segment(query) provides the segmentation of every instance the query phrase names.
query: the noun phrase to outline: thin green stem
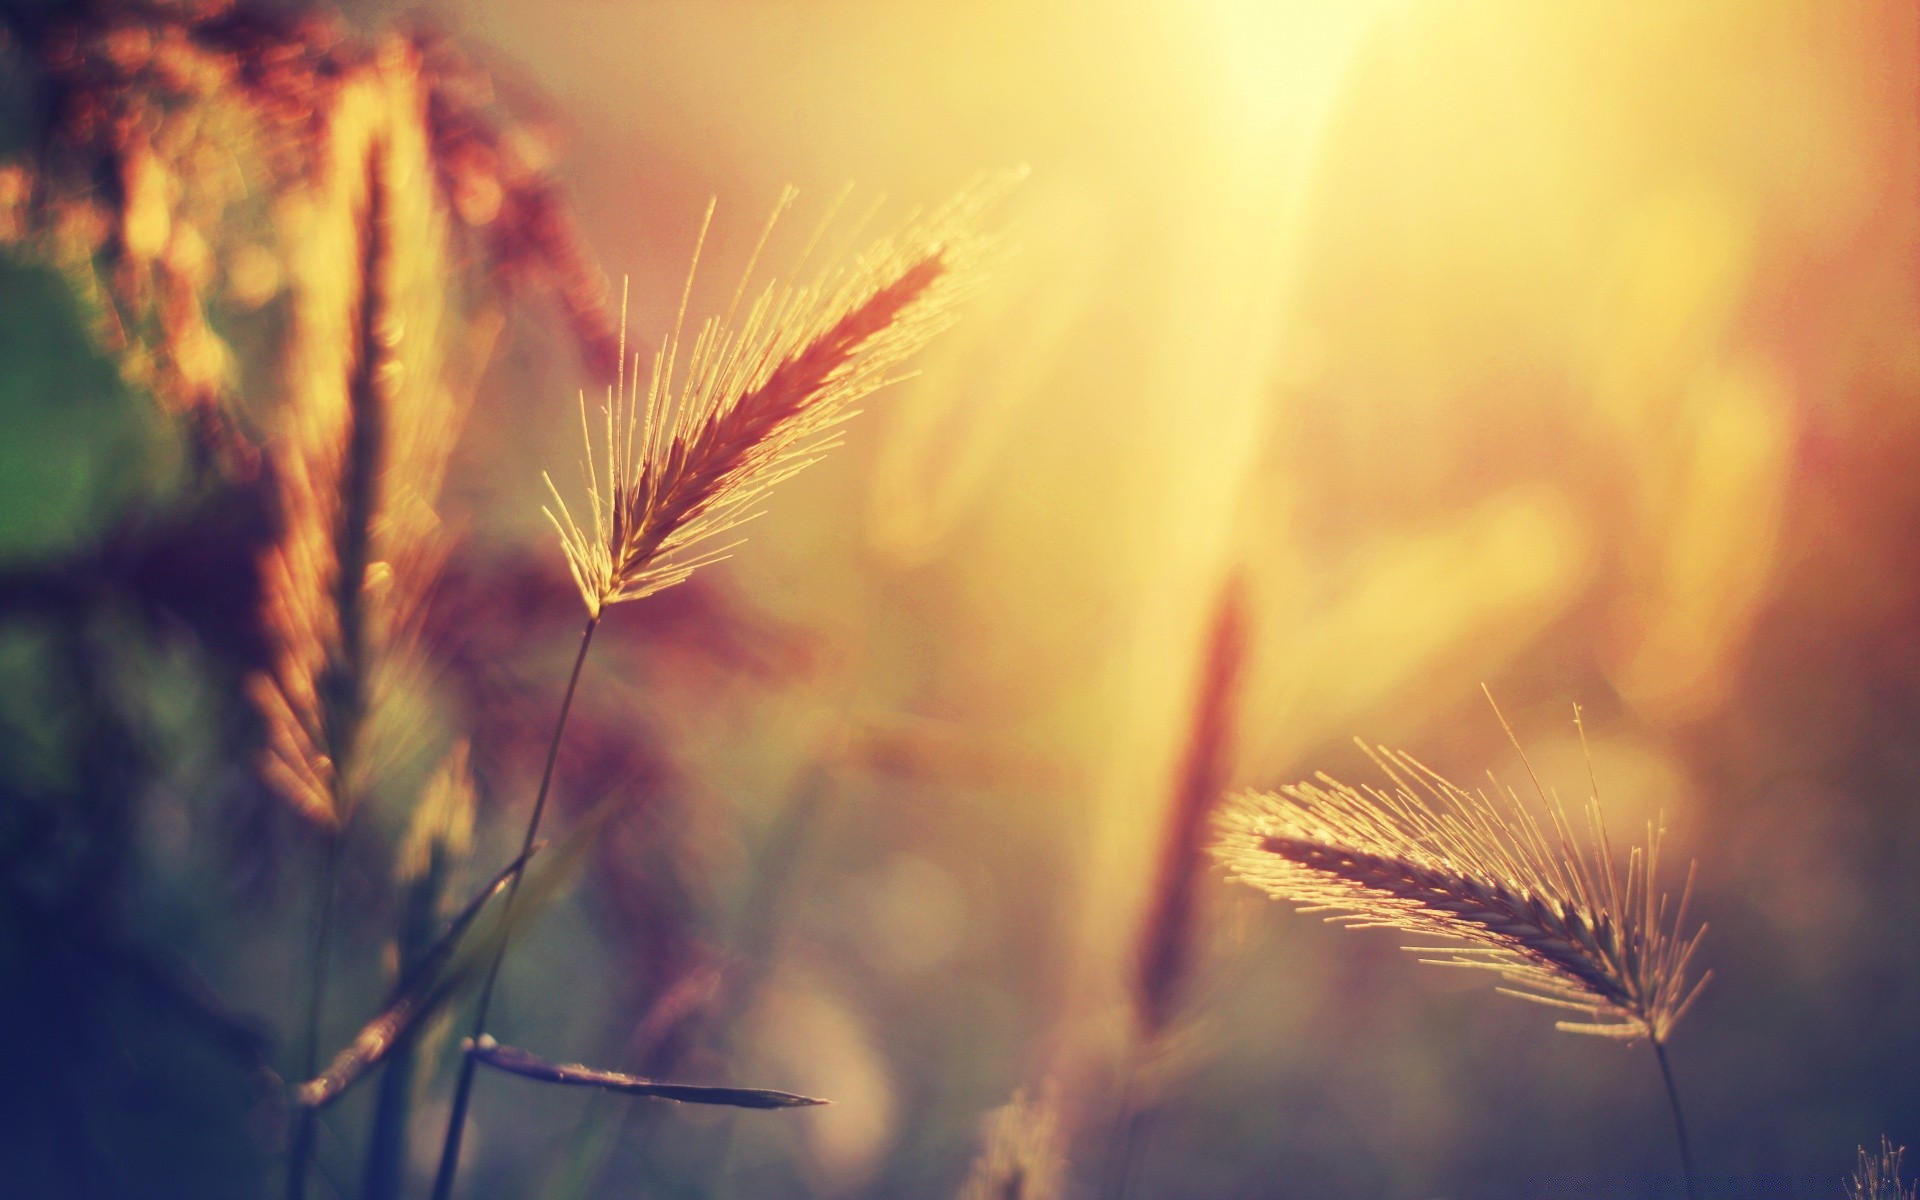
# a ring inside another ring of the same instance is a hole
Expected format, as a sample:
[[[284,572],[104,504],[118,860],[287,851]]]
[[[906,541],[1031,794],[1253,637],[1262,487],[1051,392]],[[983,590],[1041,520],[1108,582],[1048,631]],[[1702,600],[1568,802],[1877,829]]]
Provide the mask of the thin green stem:
[[[310,964],[310,984],[303,1039],[301,1080],[310,1079],[317,1073],[320,1034],[328,972],[336,887],[340,856],[341,831],[335,830],[328,833]],[[289,1158],[286,1194],[289,1200],[304,1200],[316,1130],[317,1112],[309,1106],[297,1105]]]
[[[536,800],[531,813],[521,851],[523,865],[512,873],[503,907],[502,933],[484,980],[470,1037],[476,1041],[486,1032],[487,1017],[511,933],[514,906],[524,869],[524,859],[535,843],[545,809],[568,716],[600,615],[596,613],[587,620],[563,698],[550,743]],[[446,1135],[432,1193],[433,1200],[451,1200],[477,1062],[470,1055],[462,1054]]]
[[[1662,1042],[1655,1038],[1653,1045],[1662,1074],[1674,1119],[1687,1197],[1692,1200],[1697,1196],[1689,1141],[1680,1101],[1667,1053]]]

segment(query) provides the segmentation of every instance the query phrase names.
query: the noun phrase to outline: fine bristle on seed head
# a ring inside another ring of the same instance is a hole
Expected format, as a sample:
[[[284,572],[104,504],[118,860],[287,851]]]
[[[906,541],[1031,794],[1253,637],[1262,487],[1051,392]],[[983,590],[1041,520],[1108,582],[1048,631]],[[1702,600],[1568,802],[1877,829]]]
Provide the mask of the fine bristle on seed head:
[[[897,368],[951,322],[953,303],[972,285],[985,242],[975,231],[980,210],[998,188],[977,188],[811,284],[769,284],[734,325],[732,312],[703,324],[683,358],[679,327],[662,341],[643,389],[638,363],[626,363],[597,422],[582,408],[587,499],[578,517],[548,478],[553,503],[548,511],[589,614],[596,617],[610,604],[643,597],[683,580],[732,548],[713,541],[758,514],[754,506],[771,488],[807,467],[835,444],[852,405],[891,381]]]
[[[1544,817],[1512,790],[1491,794],[1459,788],[1406,755],[1380,748],[1370,752],[1390,778],[1389,788],[1348,786],[1324,777],[1269,793],[1243,792],[1223,811],[1216,853],[1236,879],[1353,927],[1390,927],[1441,939],[1448,945],[1414,949],[1434,956],[1423,961],[1493,971],[1509,994],[1586,1016],[1557,1024],[1565,1031],[1664,1042],[1708,978],[1689,983],[1690,964],[1705,927],[1686,931],[1686,893],[1671,907],[1656,878],[1659,831],[1651,828],[1646,846],[1631,850],[1624,873],[1613,858],[1595,797],[1588,802],[1583,838],[1558,803],[1543,797]]]

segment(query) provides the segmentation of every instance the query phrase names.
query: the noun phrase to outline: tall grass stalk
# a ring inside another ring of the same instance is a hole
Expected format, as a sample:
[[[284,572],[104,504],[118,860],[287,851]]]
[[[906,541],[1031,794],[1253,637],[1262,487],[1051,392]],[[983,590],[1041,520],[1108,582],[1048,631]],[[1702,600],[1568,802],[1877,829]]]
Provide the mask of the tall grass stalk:
[[[522,862],[534,846],[549,795],[561,743],[576,691],[600,616],[596,613],[587,620],[562,699],[534,804],[521,847]],[[445,1137],[432,1193],[436,1200],[444,1200],[452,1194],[478,1060],[470,1054],[462,1054]],[[504,902],[503,930],[488,967],[476,1007],[471,1036],[476,1043],[485,1033],[488,1014],[512,930],[513,909],[524,872],[524,867],[513,872]]]
[[[757,248],[725,317],[703,323],[680,367],[683,328],[694,276],[691,267],[673,329],[656,352],[644,391],[637,365],[629,374],[624,340],[620,349],[620,374],[608,396],[599,446],[582,397],[587,505],[578,520],[549,478],[554,505],[548,510],[588,615],[555,728],[524,842],[531,847],[545,810],[565,726],[594,632],[607,608],[669,587],[724,556],[728,547],[706,548],[712,539],[757,515],[753,506],[777,484],[804,469],[834,445],[851,404],[889,382],[892,370],[947,324],[958,286],[970,277],[959,268],[974,239],[963,235],[983,197],[966,195],[905,234],[870,249],[853,268],[830,272],[810,285],[769,285],[749,307],[738,328],[730,325],[759,256]],[[433,1191],[434,1200],[451,1200],[478,1061],[470,1051],[462,1059]],[[477,1005],[471,1046],[481,1046],[508,940],[504,935],[494,952]],[[516,871],[507,898],[508,921],[520,879]]]
[[[1134,1172],[1146,1156],[1155,1126],[1156,1089],[1149,1073],[1164,1038],[1181,1013],[1195,970],[1201,932],[1199,914],[1209,828],[1232,772],[1241,678],[1248,651],[1249,624],[1245,584],[1236,572],[1221,582],[1199,656],[1186,739],[1171,781],[1154,880],[1137,937],[1131,982],[1134,1024],[1105,1167],[1106,1193],[1124,1199],[1132,1192]]]
[[[290,796],[304,797],[326,843],[309,969],[311,979],[303,1040],[303,1080],[316,1071],[344,827],[351,808],[355,756],[368,707],[372,669],[366,598],[391,381],[385,288],[389,257],[382,147],[376,140],[363,160],[364,194],[356,226],[360,249],[357,285],[346,297],[352,314],[343,403],[318,439],[301,446],[290,462],[284,519],[287,529],[268,562],[281,570],[269,578],[282,585],[273,628],[282,635],[277,671],[255,687],[269,720],[272,759]],[[318,1113],[303,1104],[297,1110],[288,1163],[288,1200],[304,1200]]]

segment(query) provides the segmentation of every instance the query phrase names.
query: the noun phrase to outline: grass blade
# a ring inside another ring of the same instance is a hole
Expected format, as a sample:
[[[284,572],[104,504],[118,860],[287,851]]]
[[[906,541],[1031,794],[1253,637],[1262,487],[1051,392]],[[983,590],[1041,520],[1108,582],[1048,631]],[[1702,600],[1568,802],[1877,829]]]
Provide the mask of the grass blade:
[[[768,1089],[741,1088],[663,1083],[629,1075],[572,1064],[556,1064],[484,1036],[477,1042],[468,1042],[467,1053],[477,1061],[498,1070],[547,1083],[598,1088],[627,1094],[677,1102],[757,1109],[771,1109],[825,1105],[831,1101]]]
[[[536,845],[493,878],[452,920],[442,937],[422,955],[417,964],[395,987],[382,1011],[360,1029],[353,1040],[334,1057],[325,1071],[297,1089],[300,1103],[314,1109],[333,1101],[367,1071],[385,1059],[421,1021],[449,999],[472,976],[474,963],[465,961],[461,969],[447,970],[470,927],[515,874],[541,847]]]

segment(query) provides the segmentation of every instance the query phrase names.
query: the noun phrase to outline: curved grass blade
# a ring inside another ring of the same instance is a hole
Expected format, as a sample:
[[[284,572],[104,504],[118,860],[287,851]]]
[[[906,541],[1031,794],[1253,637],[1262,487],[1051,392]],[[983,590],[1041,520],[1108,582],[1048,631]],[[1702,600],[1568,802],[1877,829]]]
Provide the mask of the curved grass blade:
[[[567,882],[579,871],[606,823],[620,809],[620,796],[600,802],[556,847],[542,856],[540,868],[526,873],[515,912],[490,902],[507,890],[513,878],[547,843],[537,843],[509,864],[455,917],[447,932],[400,983],[382,1012],[366,1024],[320,1075],[301,1085],[296,1094],[300,1104],[316,1108],[329,1104],[388,1055],[429,1016],[479,978],[495,949],[509,936],[511,926],[520,926],[555,900]],[[486,922],[477,934],[470,928],[485,914]]]
[[[485,1035],[476,1043],[468,1041],[467,1053],[479,1062],[499,1070],[547,1083],[598,1088],[633,1095],[679,1102],[756,1109],[772,1109],[824,1105],[832,1102],[775,1090],[662,1083],[629,1075],[572,1064],[554,1064],[525,1051],[503,1045]]]
[[[543,847],[536,846],[497,874],[450,922],[445,932],[422,956],[412,970],[397,983],[381,1012],[361,1028],[352,1041],[335,1056],[324,1072],[300,1086],[296,1096],[302,1105],[317,1108],[330,1103],[368,1070],[386,1058],[422,1020],[452,996],[471,973],[471,969],[450,972],[446,969],[472,925],[495,897],[502,892],[515,872]]]

